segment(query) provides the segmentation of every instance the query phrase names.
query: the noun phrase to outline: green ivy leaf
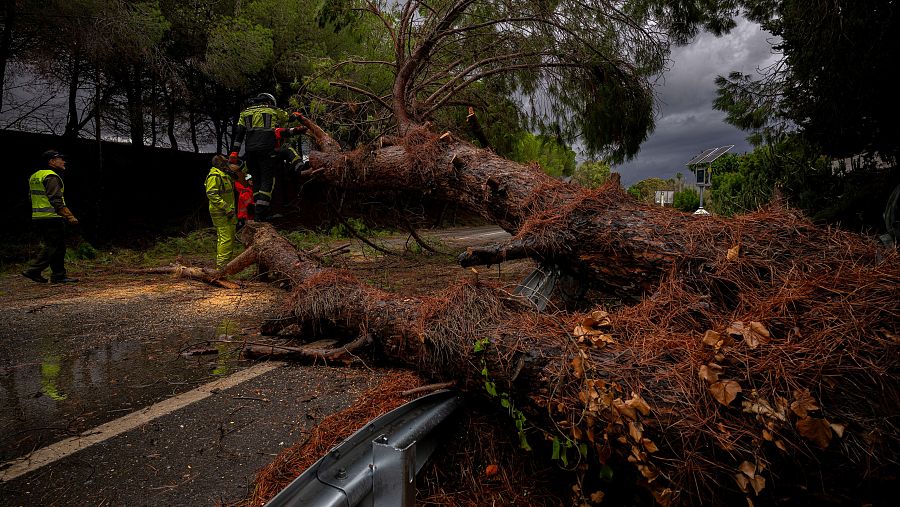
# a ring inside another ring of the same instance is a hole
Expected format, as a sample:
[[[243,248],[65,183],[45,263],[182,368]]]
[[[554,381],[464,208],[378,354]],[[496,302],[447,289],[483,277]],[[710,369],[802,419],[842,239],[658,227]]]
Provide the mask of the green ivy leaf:
[[[524,432],[520,432],[519,434],[520,442],[520,447],[525,450],[527,451],[531,451],[532,449],[528,442]]]
[[[551,459],[556,460],[560,459],[560,442],[558,438],[554,436],[552,443],[552,450]]]
[[[601,468],[600,473],[600,478],[606,481],[611,481],[613,477],[613,469],[607,465],[605,465]]]

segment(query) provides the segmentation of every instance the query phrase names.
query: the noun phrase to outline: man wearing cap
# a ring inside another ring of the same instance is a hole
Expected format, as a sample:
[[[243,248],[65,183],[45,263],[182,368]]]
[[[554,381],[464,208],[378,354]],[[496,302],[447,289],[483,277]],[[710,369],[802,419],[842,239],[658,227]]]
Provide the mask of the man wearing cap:
[[[64,186],[61,176],[66,166],[65,155],[55,150],[47,150],[42,156],[45,167],[31,175],[29,182],[32,207],[32,222],[40,234],[43,245],[41,252],[28,266],[22,275],[36,282],[46,283],[47,279],[41,275],[48,266],[51,270],[50,283],[70,283],[78,280],[67,276],[64,263],[65,253],[65,222],[75,226],[79,222],[66,205],[64,197]]]
[[[285,147],[289,144],[289,138],[305,132],[305,127],[285,128],[290,121],[299,121],[299,113],[290,114],[278,108],[274,96],[268,93],[262,93],[251,100],[251,104],[239,114],[232,136],[233,140],[229,161],[234,164],[239,164],[238,155],[243,147],[245,159],[250,172],[254,175],[254,201],[257,220],[266,220],[269,216],[276,179],[285,159]]]

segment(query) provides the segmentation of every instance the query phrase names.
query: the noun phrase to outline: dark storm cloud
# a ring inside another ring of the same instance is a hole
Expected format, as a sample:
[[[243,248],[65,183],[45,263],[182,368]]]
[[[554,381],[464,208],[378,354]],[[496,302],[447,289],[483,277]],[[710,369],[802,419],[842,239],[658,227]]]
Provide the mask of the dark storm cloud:
[[[751,149],[745,139],[748,134],[724,123],[725,114],[712,108],[716,90],[714,80],[716,76],[738,71],[751,74],[775,61],[771,51],[771,35],[761,30],[758,25],[742,20],[732,32],[722,37],[703,34],[691,45],[675,49],[672,54],[670,67],[657,84],[658,111],[655,131],[643,145],[634,160],[613,168],[621,174],[623,185],[627,186],[650,177],[671,178],[678,172],[687,173],[684,163],[705,148],[734,144],[733,152],[742,153]]]

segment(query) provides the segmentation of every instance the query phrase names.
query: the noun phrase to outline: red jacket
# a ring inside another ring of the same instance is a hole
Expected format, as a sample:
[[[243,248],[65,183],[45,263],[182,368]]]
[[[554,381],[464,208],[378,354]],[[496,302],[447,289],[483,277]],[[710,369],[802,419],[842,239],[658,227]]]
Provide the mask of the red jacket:
[[[248,185],[246,181],[239,181],[234,182],[235,189],[237,192],[237,218],[246,220],[253,219],[253,212],[249,209],[253,202],[253,191],[252,186]]]

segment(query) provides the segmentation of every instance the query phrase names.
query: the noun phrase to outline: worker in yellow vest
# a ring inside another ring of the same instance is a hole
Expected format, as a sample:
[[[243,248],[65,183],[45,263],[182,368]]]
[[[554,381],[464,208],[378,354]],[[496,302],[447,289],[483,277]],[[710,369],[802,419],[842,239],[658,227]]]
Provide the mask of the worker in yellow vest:
[[[29,182],[32,207],[32,222],[41,236],[43,247],[37,258],[31,261],[22,275],[36,282],[45,283],[49,281],[41,275],[48,266],[51,270],[50,283],[76,283],[77,279],[68,277],[64,264],[65,254],[65,222],[75,226],[79,222],[66,205],[64,195],[64,185],[61,175],[66,167],[65,155],[55,150],[48,150],[42,156],[45,167],[31,175]]]
[[[205,184],[206,194],[209,201],[209,210],[212,220],[217,232],[217,251],[216,264],[219,269],[224,268],[233,256],[236,226],[237,225],[234,189],[234,180],[239,166],[229,164],[228,158],[222,155],[215,155],[212,160],[212,167],[206,178]]]

